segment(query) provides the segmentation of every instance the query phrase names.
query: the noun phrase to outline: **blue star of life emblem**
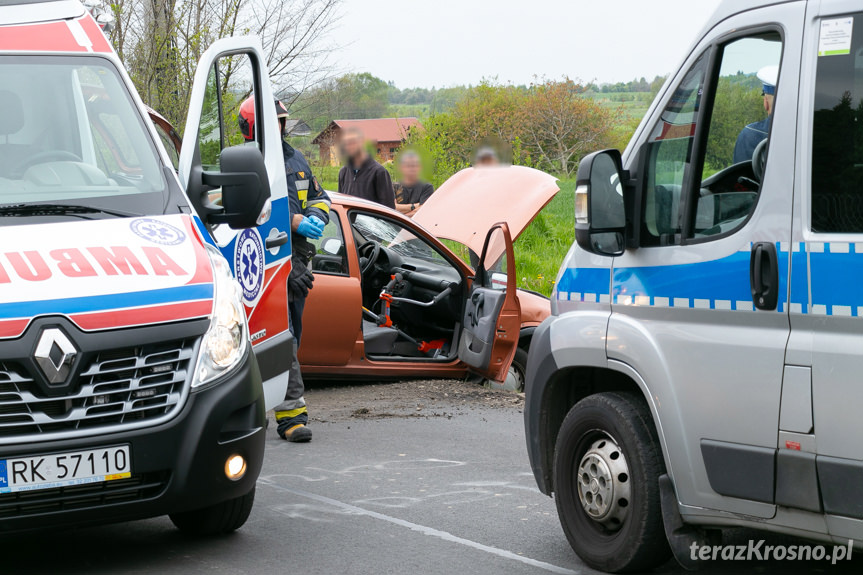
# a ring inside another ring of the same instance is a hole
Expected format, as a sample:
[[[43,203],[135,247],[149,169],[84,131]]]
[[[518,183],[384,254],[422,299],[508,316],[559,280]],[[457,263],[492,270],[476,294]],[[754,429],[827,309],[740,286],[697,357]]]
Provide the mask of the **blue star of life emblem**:
[[[261,293],[264,281],[264,252],[262,240],[256,229],[246,229],[239,234],[236,241],[234,260],[235,273],[241,287],[244,301],[250,305],[254,304],[258,299]]]
[[[144,239],[157,244],[166,245],[177,245],[185,241],[186,237],[185,233],[181,230],[169,224],[157,219],[151,218],[136,218],[130,222],[130,228],[135,234]]]

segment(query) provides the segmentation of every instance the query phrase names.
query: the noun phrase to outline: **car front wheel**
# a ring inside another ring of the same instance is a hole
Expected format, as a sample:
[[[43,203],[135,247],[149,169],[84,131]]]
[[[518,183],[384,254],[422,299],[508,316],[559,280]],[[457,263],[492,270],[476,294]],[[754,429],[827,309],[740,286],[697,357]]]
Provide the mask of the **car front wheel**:
[[[664,463],[649,409],[639,397],[624,393],[600,393],[583,399],[572,408],[562,424],[557,440],[554,463],[554,492],[560,520],[572,548],[590,567],[609,572],[621,572],[651,569],[664,563],[671,557],[663,526],[658,479],[664,472]]]

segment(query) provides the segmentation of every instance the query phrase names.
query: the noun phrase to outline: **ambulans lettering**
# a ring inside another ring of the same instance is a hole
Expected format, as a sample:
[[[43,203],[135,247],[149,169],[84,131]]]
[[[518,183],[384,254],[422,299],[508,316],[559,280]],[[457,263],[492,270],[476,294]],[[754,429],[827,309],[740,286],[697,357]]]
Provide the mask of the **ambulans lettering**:
[[[129,247],[121,246],[112,248],[96,247],[88,248],[88,252],[94,258],[106,275],[130,275],[134,274],[139,275],[146,275],[147,271],[137,258],[136,258]]]
[[[75,248],[63,249],[52,250],[49,255],[57,262],[57,267],[62,273],[68,277],[84,277],[96,275],[96,270],[79,250]]]
[[[114,247],[67,248],[51,250],[45,257],[40,251],[5,252],[5,262],[0,259],[0,284],[22,280],[30,282],[46,281],[55,275],[72,278],[125,275],[187,276],[191,271],[185,269],[161,248],[156,246],[144,246],[140,248],[141,256],[136,255],[131,248],[122,246]]]
[[[41,255],[37,251],[30,250],[23,252],[7,252],[6,255],[10,263],[19,277],[24,280],[31,281],[44,281],[51,277],[51,272]]]
[[[143,247],[142,249],[147,257],[155,275],[173,275],[177,276],[186,275],[186,272],[167,255],[161,248],[155,247]]]

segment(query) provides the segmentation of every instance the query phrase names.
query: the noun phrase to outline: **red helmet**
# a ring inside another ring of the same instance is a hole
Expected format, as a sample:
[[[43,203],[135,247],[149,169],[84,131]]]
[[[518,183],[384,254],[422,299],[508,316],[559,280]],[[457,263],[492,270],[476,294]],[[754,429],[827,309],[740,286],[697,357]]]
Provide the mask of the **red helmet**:
[[[250,96],[240,106],[238,118],[239,126],[245,140],[254,140],[255,108],[254,96]],[[280,119],[289,117],[288,109],[280,100],[275,99],[276,116]]]
[[[238,117],[239,126],[244,138],[247,140],[254,140],[255,106],[254,96],[250,96],[240,106]]]

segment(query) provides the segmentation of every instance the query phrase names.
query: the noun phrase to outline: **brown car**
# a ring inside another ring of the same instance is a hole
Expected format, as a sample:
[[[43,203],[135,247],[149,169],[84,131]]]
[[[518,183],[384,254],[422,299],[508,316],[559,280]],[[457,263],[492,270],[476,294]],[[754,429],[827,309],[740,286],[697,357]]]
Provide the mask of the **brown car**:
[[[528,349],[534,329],[550,314],[550,302],[545,296],[517,288],[512,243],[559,190],[555,177],[526,167],[509,167],[468,168],[450,177],[411,218],[383,206],[332,192],[331,218],[322,238],[314,242],[317,252],[311,264],[316,281],[305,306],[303,340],[299,355],[304,375],[311,378],[343,378],[462,377],[473,371],[509,390],[522,390]],[[149,114],[172,161],[179,157],[180,138],[169,122],[152,109]],[[488,238],[482,277],[476,282],[474,268],[464,260],[478,264]]]
[[[550,313],[550,300],[536,293],[514,289],[516,277],[511,244],[559,190],[554,176],[528,168],[515,166],[465,169],[446,181],[411,219],[385,207],[353,197],[333,193],[330,221],[321,239],[314,242],[318,250],[311,263],[316,282],[305,307],[303,339],[299,354],[304,376],[342,378],[462,377],[472,370],[510,389],[522,389],[528,348],[533,331]],[[493,325],[486,342],[479,342],[471,326],[483,321],[477,315],[492,314],[509,293],[516,293],[517,336]],[[505,346],[479,359],[470,349],[515,337],[515,352]],[[455,252],[466,254],[469,261],[478,261],[488,236],[482,287],[474,280],[475,270]],[[496,225],[503,222],[513,237],[509,241]],[[478,292],[485,302],[476,302]]]

